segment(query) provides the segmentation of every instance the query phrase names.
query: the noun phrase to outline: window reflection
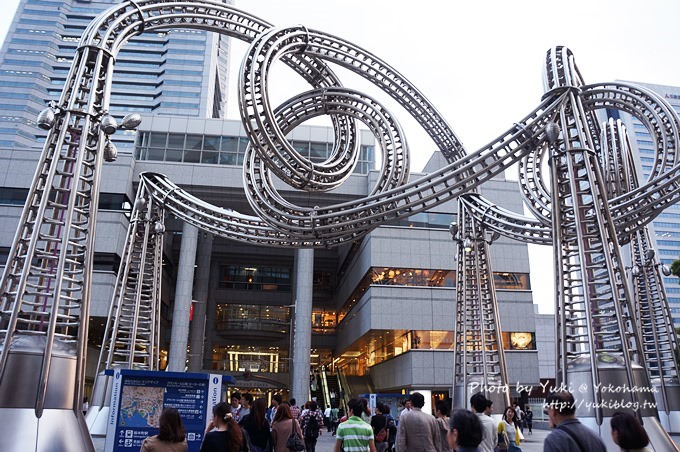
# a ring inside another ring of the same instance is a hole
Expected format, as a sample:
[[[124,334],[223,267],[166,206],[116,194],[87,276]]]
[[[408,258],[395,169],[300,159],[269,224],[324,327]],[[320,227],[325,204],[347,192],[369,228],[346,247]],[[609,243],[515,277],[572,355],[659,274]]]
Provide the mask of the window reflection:
[[[535,333],[531,332],[502,332],[503,348],[506,350],[536,350],[535,341]]]
[[[242,165],[246,148],[249,143],[248,138],[235,136],[199,135],[191,134],[160,132],[139,132],[134,155],[137,160],[148,160],[229,165]],[[290,140],[293,148],[303,156],[315,162],[322,162],[328,159],[333,150],[332,143]],[[359,159],[353,173],[366,174],[374,168],[374,145],[361,145]],[[181,104],[164,102],[164,107],[174,104],[181,108],[190,107],[194,104]]]
[[[364,375],[368,372],[369,368],[382,362],[412,350],[452,350],[454,343],[454,331],[408,330],[410,331],[373,331],[359,340],[360,346],[355,350],[347,351],[337,359],[336,365],[343,369],[345,375]]]
[[[290,311],[288,307],[280,306],[234,304],[219,304],[216,309],[216,319],[215,328],[217,332],[252,331],[264,333],[274,333],[287,334],[289,330],[290,320]]]
[[[496,289],[515,290],[530,290],[530,279],[528,273],[497,272],[494,272],[494,284]]]
[[[398,268],[376,267],[370,269],[341,309],[338,314],[338,322],[339,324],[342,320],[368,289],[372,285],[416,286],[429,287],[455,287],[455,271],[451,270],[418,269]]]

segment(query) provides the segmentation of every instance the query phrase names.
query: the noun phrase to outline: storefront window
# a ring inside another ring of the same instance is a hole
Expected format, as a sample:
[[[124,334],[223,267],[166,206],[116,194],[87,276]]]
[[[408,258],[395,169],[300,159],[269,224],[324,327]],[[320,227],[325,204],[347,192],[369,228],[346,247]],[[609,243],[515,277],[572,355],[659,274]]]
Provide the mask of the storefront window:
[[[505,290],[530,290],[530,281],[529,274],[525,273],[499,272],[494,272],[494,284],[496,289]]]
[[[253,267],[242,265],[227,265],[220,267],[220,288],[231,289],[250,290],[273,291],[280,291],[289,292],[291,289],[291,272],[290,268],[263,267]]]
[[[380,267],[370,269],[341,309],[338,314],[338,323],[340,323],[345,316],[361,298],[371,285],[417,286],[424,287],[455,287],[456,282],[455,277],[455,271],[451,270],[423,269],[393,268]]]
[[[536,350],[535,339],[535,333],[531,332],[502,332],[503,346],[505,350]]]

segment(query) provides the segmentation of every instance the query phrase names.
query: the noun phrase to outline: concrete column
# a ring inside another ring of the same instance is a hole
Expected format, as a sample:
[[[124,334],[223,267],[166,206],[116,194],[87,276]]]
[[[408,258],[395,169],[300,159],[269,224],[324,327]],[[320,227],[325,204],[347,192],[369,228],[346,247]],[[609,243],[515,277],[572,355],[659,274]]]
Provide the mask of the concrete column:
[[[295,313],[293,338],[293,358],[290,372],[292,397],[302,401],[310,399],[310,389],[309,380],[312,322],[313,282],[314,260],[314,249],[297,249],[295,256]]]
[[[212,234],[204,233],[200,233],[198,249],[196,283],[194,291],[194,304],[193,319],[190,326],[190,332],[189,363],[188,368],[190,372],[201,372],[203,359],[206,318],[206,308],[208,296],[210,273],[210,266],[213,238]]]
[[[209,281],[209,289],[207,301],[207,306],[205,328],[205,337],[203,359],[203,369],[212,370],[213,368],[213,337],[215,333],[217,301],[215,297],[215,293],[219,286],[219,264],[214,261],[211,265],[212,270],[211,273],[216,276]]]
[[[195,265],[198,234],[198,229],[188,223],[184,223],[182,234],[179,263],[177,273],[177,277],[170,344],[167,371],[185,372],[189,327],[189,318],[192,299],[194,270]]]

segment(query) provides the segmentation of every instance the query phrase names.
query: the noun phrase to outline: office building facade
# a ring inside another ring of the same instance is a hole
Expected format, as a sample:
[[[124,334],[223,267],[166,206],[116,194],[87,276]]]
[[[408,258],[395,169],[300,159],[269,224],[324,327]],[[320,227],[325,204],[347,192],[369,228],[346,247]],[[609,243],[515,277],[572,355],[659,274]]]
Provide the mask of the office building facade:
[[[680,258],[680,205],[676,204],[667,208],[649,224],[650,235],[653,240],[653,246],[657,253],[655,262],[670,266],[672,262]],[[655,163],[655,149],[647,128],[636,118],[627,114],[621,114],[621,118],[628,130],[628,134],[633,152],[638,164],[638,174],[641,180],[646,180],[649,176]],[[671,275],[662,277],[675,328],[680,327],[680,278]],[[668,86],[644,83],[630,82],[642,86],[655,92],[671,105],[676,112],[680,113],[680,87]]]

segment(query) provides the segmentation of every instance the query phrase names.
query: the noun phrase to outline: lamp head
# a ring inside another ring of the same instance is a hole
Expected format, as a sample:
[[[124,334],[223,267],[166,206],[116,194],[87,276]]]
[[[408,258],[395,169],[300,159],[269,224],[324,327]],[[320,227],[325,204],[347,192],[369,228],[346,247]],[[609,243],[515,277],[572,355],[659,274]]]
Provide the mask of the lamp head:
[[[56,113],[53,107],[47,107],[39,113],[37,119],[37,123],[38,127],[44,130],[50,130],[54,126],[56,119]]]
[[[108,162],[112,162],[116,160],[117,158],[118,152],[117,148],[114,143],[109,140],[108,139],[104,147],[104,152],[103,156],[105,161]]]
[[[106,113],[101,119],[99,127],[102,132],[107,135],[111,135],[116,132],[118,126],[117,122],[114,117]]]

